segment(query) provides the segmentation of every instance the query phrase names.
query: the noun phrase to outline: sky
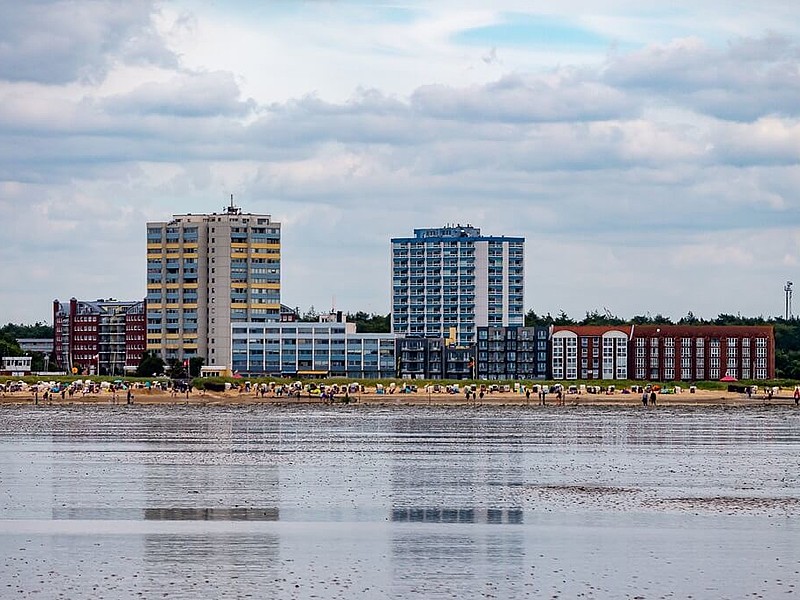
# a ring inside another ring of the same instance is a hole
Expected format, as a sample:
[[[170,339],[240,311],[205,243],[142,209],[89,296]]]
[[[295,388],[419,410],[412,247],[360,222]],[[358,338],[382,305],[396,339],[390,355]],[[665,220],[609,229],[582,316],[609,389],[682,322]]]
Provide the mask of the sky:
[[[267,213],[282,224],[282,302],[295,308],[390,313],[390,238],[412,236],[413,229],[454,223],[478,226],[484,235],[525,236],[525,307],[540,314],[565,312],[576,320],[595,310],[629,318],[636,315],[783,316],[786,282],[800,277],[800,4],[793,0],[674,0],[670,2],[619,0],[373,1],[35,1],[0,3],[0,323],[52,322],[52,299],[143,299],[146,286],[146,221],[168,221],[172,214],[220,212],[233,196],[244,212]]]

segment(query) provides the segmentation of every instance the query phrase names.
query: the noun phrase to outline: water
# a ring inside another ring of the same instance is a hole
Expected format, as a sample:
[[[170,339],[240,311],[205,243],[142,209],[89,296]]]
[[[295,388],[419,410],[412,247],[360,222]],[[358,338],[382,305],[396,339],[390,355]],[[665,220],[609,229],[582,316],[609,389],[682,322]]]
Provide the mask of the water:
[[[649,598],[796,598],[800,585],[800,412],[785,407],[725,409],[541,408],[445,408],[44,406],[0,409],[0,598]]]

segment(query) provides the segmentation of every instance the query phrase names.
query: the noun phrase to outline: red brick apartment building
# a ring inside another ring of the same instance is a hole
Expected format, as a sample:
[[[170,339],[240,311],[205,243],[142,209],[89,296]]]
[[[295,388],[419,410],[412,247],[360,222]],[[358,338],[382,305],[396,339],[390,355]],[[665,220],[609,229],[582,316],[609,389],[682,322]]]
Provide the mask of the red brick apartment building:
[[[112,300],[82,301],[72,298],[68,304],[55,300],[53,305],[54,341],[54,355],[56,363],[62,370],[70,371],[77,367],[85,373],[108,375],[121,375],[137,367],[146,348],[146,314],[144,301],[122,301]]]
[[[551,332],[551,375],[555,380],[596,379],[627,379],[629,368],[629,342],[633,326],[624,326],[553,326]]]
[[[643,381],[689,381],[731,379],[758,380],[775,378],[775,346],[773,326],[659,325],[625,325],[621,326],[552,326],[551,333],[550,374],[555,380],[628,379]]]
[[[774,330],[772,326],[724,326],[706,325],[694,326],[672,325],[635,325],[632,332],[630,350],[629,378],[637,380],[672,381],[719,380],[725,378],[752,380],[771,379],[775,377],[775,347]]]

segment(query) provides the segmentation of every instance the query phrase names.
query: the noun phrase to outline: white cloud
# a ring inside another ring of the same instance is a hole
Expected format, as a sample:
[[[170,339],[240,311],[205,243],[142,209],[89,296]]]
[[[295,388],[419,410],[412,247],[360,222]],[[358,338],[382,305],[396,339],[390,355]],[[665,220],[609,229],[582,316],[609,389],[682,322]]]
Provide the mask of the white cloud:
[[[188,0],[169,4],[96,2],[81,5],[83,20],[60,23],[67,3],[27,3],[24,9],[0,11],[0,31],[34,40],[15,49],[0,47],[0,231],[6,252],[0,276],[20,283],[0,299],[0,317],[14,321],[48,320],[52,297],[142,297],[144,224],[177,213],[221,210],[232,192],[244,210],[268,212],[283,223],[284,301],[290,305],[327,307],[388,312],[388,242],[418,227],[469,221],[487,233],[527,237],[527,305],[541,312],[564,310],[576,317],[602,306],[624,317],[643,312],[713,316],[719,312],[766,314],[783,306],[763,291],[780,287],[800,261],[798,236],[800,132],[796,105],[800,84],[797,67],[800,9],[770,1],[736,15],[722,1],[680,2],[651,15],[636,2],[568,0],[564,3],[508,1],[489,11],[481,4],[411,2],[403,7],[341,3],[206,4]],[[460,44],[463,31],[513,21],[518,13],[574,25],[618,45],[605,48],[528,47],[523,43]]]
[[[78,3],[61,0],[0,3],[0,77],[10,81],[30,81],[49,84],[63,84],[78,80],[93,82],[101,81],[117,62],[159,64],[173,67],[177,65],[176,57],[165,46],[155,30],[152,20],[154,9],[153,2],[142,0],[122,3],[102,0]]]

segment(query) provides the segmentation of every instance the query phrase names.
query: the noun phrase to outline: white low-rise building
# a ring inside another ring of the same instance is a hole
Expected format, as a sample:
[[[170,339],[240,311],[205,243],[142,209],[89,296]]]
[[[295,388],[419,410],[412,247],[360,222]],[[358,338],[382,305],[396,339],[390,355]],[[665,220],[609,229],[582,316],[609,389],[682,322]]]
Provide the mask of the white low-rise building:
[[[31,373],[32,365],[32,356],[11,356],[11,357],[2,357],[2,368],[3,374],[18,377],[28,375]]]
[[[320,322],[256,322],[234,323],[232,327],[232,368],[235,373],[253,375],[268,374],[272,375],[367,378],[383,378],[394,377],[396,373],[395,350],[395,335],[388,333],[357,333],[355,323],[344,322],[340,316],[333,318],[327,315],[320,318]]]

